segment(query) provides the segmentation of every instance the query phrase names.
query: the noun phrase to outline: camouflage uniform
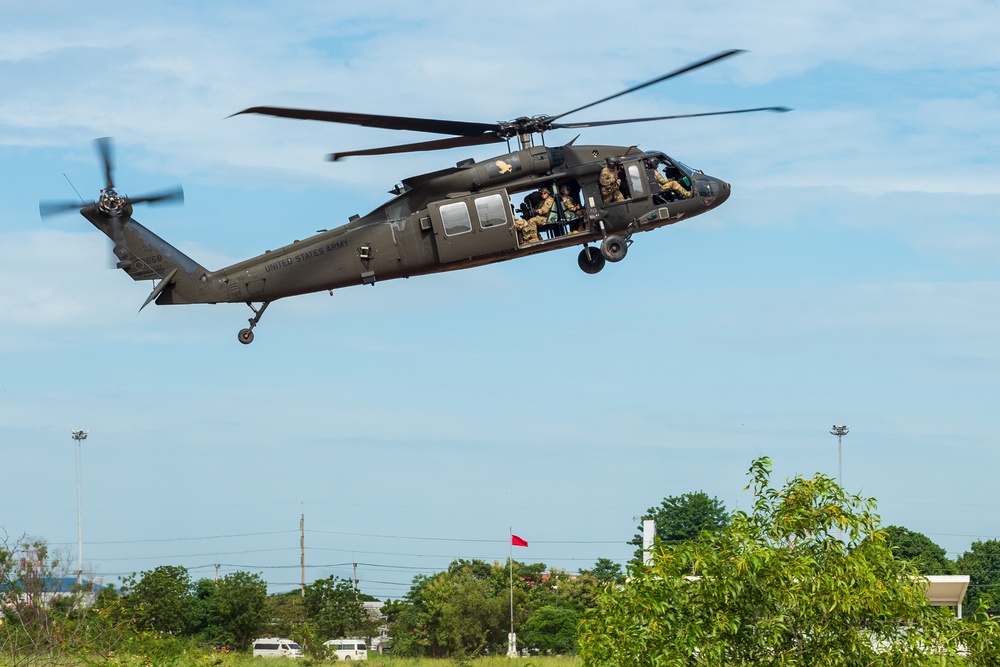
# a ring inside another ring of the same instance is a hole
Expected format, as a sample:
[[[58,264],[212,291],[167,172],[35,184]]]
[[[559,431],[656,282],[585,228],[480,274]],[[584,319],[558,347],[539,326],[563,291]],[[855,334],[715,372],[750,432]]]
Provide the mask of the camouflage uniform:
[[[519,235],[521,242],[528,243],[540,240],[537,231],[537,225],[531,221],[535,219],[527,220],[521,218],[517,218],[514,223]]]
[[[548,221],[549,215],[554,204],[554,198],[546,191],[544,192],[547,196],[543,197],[542,202],[535,211],[536,215],[529,220],[529,222],[534,221],[536,225],[543,224]]]
[[[604,166],[600,173],[599,179],[603,203],[624,201],[624,197],[620,190],[621,181],[618,177],[616,170],[612,170],[609,166]]]
[[[580,216],[582,207],[568,194],[563,194],[561,197],[562,206],[566,214],[566,219],[573,219]]]
[[[537,230],[538,225],[547,223],[554,201],[550,193],[549,196],[543,198],[542,202],[535,211],[535,215],[527,220],[519,219],[515,221],[515,226],[521,233],[524,242],[534,242],[540,240]]]
[[[692,191],[688,189],[678,181],[673,179],[668,179],[658,171],[654,170],[654,176],[660,187],[661,192],[669,190],[675,193],[685,199],[692,197]]]
[[[575,220],[573,232],[578,232],[586,230],[586,223],[583,216],[583,207],[579,205],[573,197],[567,193],[561,194],[561,200],[562,206],[566,214],[566,219]]]

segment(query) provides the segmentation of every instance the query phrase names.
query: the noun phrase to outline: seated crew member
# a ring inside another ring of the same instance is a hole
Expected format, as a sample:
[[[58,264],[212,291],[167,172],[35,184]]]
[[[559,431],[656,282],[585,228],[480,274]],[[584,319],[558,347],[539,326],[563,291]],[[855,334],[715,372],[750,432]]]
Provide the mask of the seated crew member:
[[[564,185],[561,188],[561,203],[564,213],[566,219],[575,221],[573,230],[569,233],[577,233],[585,230],[586,224],[583,217],[584,213],[583,207],[579,205],[575,199],[571,194],[568,186]]]
[[[652,159],[651,166],[655,178],[660,187],[661,192],[669,191],[681,199],[688,199],[693,196],[693,192],[676,179],[668,178],[659,172],[658,168],[658,161]]]
[[[538,225],[545,224],[548,220],[549,214],[554,204],[554,200],[547,188],[542,187],[539,191],[541,197],[541,201],[537,208],[533,210],[534,214],[530,219],[518,219],[515,223],[515,227],[522,232],[522,237],[525,242],[532,242],[540,240],[537,230]]]

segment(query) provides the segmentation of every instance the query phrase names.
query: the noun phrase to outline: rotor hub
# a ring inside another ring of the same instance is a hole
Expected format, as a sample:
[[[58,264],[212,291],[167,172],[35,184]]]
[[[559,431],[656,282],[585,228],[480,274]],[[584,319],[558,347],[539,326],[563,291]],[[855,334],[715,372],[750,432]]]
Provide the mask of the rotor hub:
[[[109,215],[119,217],[124,216],[128,202],[126,197],[120,195],[112,188],[107,188],[102,190],[98,202],[98,209]]]

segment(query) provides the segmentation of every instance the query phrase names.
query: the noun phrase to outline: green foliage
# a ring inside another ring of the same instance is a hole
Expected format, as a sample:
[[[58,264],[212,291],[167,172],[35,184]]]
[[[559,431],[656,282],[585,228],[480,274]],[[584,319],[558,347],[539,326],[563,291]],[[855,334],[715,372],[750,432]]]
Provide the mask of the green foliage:
[[[304,606],[310,624],[314,631],[313,638],[318,639],[320,644],[324,640],[353,636],[363,630],[367,616],[352,582],[334,576],[324,579],[318,579],[306,588]]]
[[[98,604],[109,595],[104,591],[95,591],[85,578],[83,585],[65,584],[76,581],[67,570],[68,559],[55,556],[44,541],[24,538],[12,542],[5,535],[0,542],[0,665],[6,666],[61,664],[110,656],[122,639],[123,629],[113,615],[105,613]]]
[[[216,636],[209,638],[215,643],[223,643],[241,650],[246,649],[252,640],[260,635],[267,623],[267,584],[259,575],[238,571],[227,575],[219,581],[209,609],[209,616],[213,627],[218,628]]]
[[[509,630],[510,580],[506,564],[455,560],[446,571],[430,577],[418,575],[406,596],[404,605],[392,605],[382,608],[389,618],[393,655],[438,657],[449,656],[472,657],[489,653],[503,655],[506,650],[507,634]],[[530,589],[536,588],[543,579],[544,564],[525,565],[514,562],[514,604],[516,612],[515,624],[523,623],[527,615],[525,609]]]
[[[752,513],[735,512],[726,528],[659,549],[649,569],[635,568],[624,587],[610,587],[597,599],[597,608],[582,622],[581,651],[585,665],[742,665],[833,666],[944,664],[945,656],[956,656],[963,644],[973,650],[974,662],[991,658],[997,632],[993,623],[962,623],[948,611],[930,607],[916,572],[909,562],[895,559],[879,528],[873,500],[847,494],[831,479],[820,474],[810,480],[795,476],[781,490],[769,486],[770,462],[763,457],[754,462],[749,473],[755,500]]]
[[[970,549],[956,559],[956,571],[970,576],[970,584],[966,599],[967,608],[976,609],[981,605],[991,614],[1000,614],[1000,540],[987,540],[973,542]]]
[[[520,635],[520,639],[523,644],[546,655],[555,654],[571,654],[576,652],[576,627],[579,621],[579,613],[570,607],[544,606],[536,609],[523,625]]]
[[[591,575],[598,580],[602,582],[622,582],[625,578],[620,564],[607,558],[599,558],[592,569],[584,569],[580,571],[580,575]]]
[[[267,615],[268,621],[266,627],[261,633],[263,635],[277,637],[288,637],[300,642],[303,638],[307,623],[304,599],[300,590],[295,590],[290,592],[273,594],[267,597]]]
[[[656,528],[657,542],[667,545],[698,539],[702,531],[714,531],[724,528],[728,523],[729,517],[723,502],[700,491],[664,498],[658,507],[649,508],[643,518],[653,520]],[[630,543],[640,547],[635,554],[633,563],[638,565],[642,560],[643,529],[641,523],[638,527],[638,532]]]
[[[139,632],[150,632],[177,635],[182,635],[191,627],[195,618],[195,600],[188,571],[183,566],[158,566],[153,571],[143,571],[138,579],[133,575],[125,578],[123,585],[122,608],[126,617]]]
[[[946,553],[944,549],[922,534],[900,526],[889,526],[882,529],[886,542],[892,549],[897,558],[911,561],[919,572],[926,575],[938,575],[951,574],[955,566],[946,557]]]

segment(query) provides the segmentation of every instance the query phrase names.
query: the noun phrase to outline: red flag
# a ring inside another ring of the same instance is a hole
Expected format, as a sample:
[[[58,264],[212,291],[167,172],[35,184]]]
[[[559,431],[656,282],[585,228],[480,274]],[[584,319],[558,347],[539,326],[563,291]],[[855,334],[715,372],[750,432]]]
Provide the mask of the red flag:
[[[512,546],[528,547],[528,542],[520,537],[512,534],[511,538],[511,542]]]

